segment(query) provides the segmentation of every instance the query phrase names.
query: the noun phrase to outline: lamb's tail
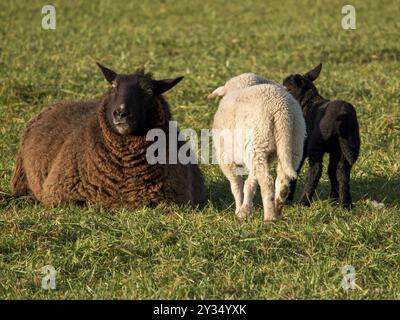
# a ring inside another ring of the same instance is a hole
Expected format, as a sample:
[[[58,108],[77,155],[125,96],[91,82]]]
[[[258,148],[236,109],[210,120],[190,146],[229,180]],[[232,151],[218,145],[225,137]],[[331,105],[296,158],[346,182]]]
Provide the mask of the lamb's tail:
[[[360,147],[360,139],[359,128],[354,108],[353,107],[349,109],[349,113],[346,113],[338,117],[337,126],[337,133],[339,137],[339,144],[342,151],[347,161],[352,165],[355,163],[359,155]]]
[[[277,146],[277,153],[280,165],[283,171],[288,178],[293,179],[297,179],[297,170],[300,164],[302,158],[304,142],[306,130],[303,116],[300,109],[295,112],[292,112],[284,114],[280,114],[275,124],[275,139]]]

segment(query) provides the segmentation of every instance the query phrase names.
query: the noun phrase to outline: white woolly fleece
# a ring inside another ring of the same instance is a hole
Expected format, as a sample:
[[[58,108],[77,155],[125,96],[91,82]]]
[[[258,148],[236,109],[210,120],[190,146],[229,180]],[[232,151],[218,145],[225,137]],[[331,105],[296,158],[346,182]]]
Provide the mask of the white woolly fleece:
[[[226,130],[251,130],[252,135],[235,138],[243,140],[227,146],[218,141],[219,137],[214,135],[214,142],[217,158],[222,170],[231,182],[232,190],[240,188],[232,186],[232,183],[240,183],[237,178],[230,178],[231,172],[237,165],[244,165],[249,171],[249,178],[256,177],[262,188],[264,187],[259,180],[260,175],[269,175],[268,170],[269,164],[273,158],[278,158],[278,170],[276,197],[280,196],[282,185],[297,177],[296,171],[302,159],[304,141],[306,133],[305,123],[301,109],[298,103],[283,86],[252,73],[245,73],[231,79],[223,86],[215,90],[210,96],[223,96],[214,118],[213,128],[217,133]],[[235,145],[251,146],[241,150],[236,149]],[[236,205],[240,205],[240,193],[236,198]],[[227,159],[235,159],[230,164],[223,161]],[[263,192],[266,197],[268,192]]]

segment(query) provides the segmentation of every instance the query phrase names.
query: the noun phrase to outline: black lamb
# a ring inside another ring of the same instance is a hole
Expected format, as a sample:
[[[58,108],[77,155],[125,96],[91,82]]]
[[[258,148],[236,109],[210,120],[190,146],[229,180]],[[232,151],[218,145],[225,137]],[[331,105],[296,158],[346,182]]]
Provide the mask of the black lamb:
[[[313,83],[320,74],[322,64],[319,65],[304,75],[296,74],[284,79],[283,84],[287,89],[297,100],[301,106],[306,123],[307,136],[304,148],[303,159],[298,170],[299,173],[305,159],[308,158],[309,168],[300,202],[304,205],[309,206],[322,173],[323,154],[328,153],[329,157],[328,174],[331,185],[330,197],[334,199],[340,198],[340,202],[344,208],[352,208],[352,201],[350,191],[350,172],[359,155],[360,143],[359,127],[356,112],[352,104],[341,100],[330,101],[320,95]],[[292,181],[290,193],[287,199],[290,203],[293,199],[297,181]]]

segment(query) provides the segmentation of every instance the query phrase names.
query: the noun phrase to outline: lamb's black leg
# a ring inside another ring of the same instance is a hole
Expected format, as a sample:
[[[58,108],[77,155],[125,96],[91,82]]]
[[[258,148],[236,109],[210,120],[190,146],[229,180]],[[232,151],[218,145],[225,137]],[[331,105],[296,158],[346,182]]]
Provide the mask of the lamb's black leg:
[[[338,199],[339,197],[339,189],[336,172],[337,171],[337,167],[341,156],[341,152],[339,151],[334,151],[336,152],[331,152],[329,156],[328,174],[330,181],[331,185],[330,198],[334,199]]]
[[[309,168],[304,187],[303,193],[299,202],[303,205],[309,206],[312,198],[314,194],[320,178],[322,173],[322,167],[323,153],[317,153],[315,154],[311,154],[308,159],[309,163]]]
[[[292,202],[293,200],[296,189],[297,183],[297,179],[292,179],[289,186],[289,193],[286,199],[286,203],[288,204]],[[297,171],[298,176],[300,172],[305,160],[305,158],[304,156],[300,163],[299,167],[297,170]]]
[[[293,200],[296,189],[297,183],[297,179],[295,179],[290,181],[289,189],[289,193],[286,199],[286,204],[289,204],[294,201]]]
[[[339,186],[339,195],[341,203],[344,208],[350,209],[352,206],[352,201],[350,191],[350,174],[352,166],[350,164],[345,158],[342,154],[342,156],[337,167],[336,174]]]

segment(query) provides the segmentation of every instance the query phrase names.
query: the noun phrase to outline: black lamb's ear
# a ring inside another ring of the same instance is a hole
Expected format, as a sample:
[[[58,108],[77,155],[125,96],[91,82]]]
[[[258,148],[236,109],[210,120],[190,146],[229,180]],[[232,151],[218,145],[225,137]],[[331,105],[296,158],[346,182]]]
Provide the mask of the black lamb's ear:
[[[322,63],[321,63],[313,69],[308,72],[303,76],[306,77],[311,81],[313,82],[314,81],[317,79],[321,71],[322,65]]]
[[[105,78],[110,84],[114,81],[117,76],[117,73],[110,69],[104,66],[97,62],[96,63],[97,65],[101,70]]]
[[[159,95],[169,90],[181,81],[184,77],[183,76],[172,79],[154,80],[153,79],[154,93],[157,95]]]

